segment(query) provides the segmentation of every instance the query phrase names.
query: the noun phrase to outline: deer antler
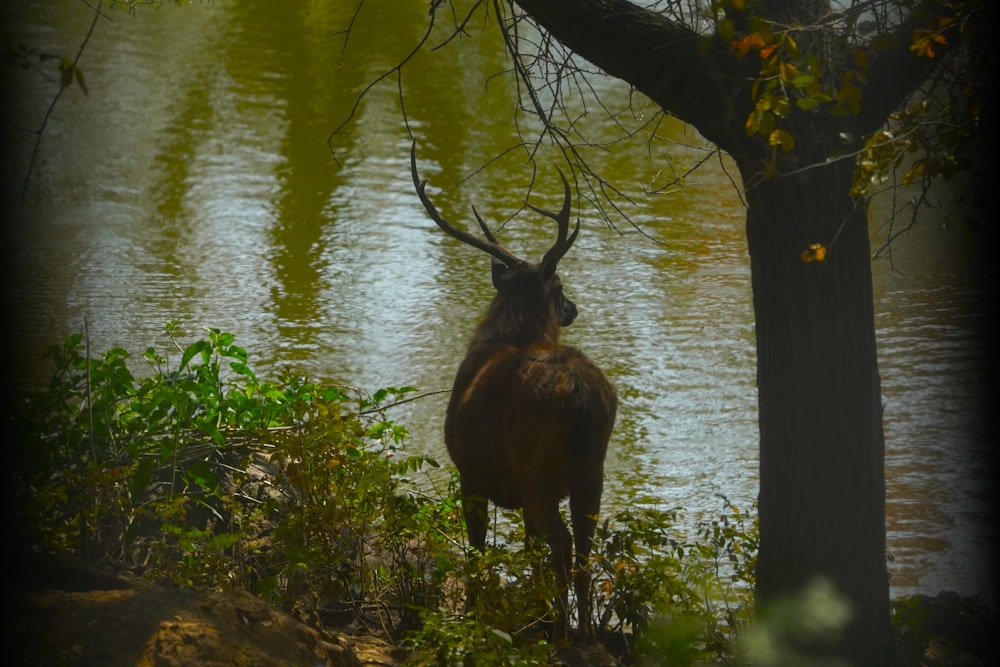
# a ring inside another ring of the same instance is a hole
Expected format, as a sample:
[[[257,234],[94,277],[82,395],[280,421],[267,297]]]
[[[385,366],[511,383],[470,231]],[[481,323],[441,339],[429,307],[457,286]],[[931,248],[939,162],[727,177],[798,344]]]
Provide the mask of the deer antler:
[[[419,178],[415,157],[416,141],[414,140],[411,146],[411,170],[416,192],[429,216],[440,228],[453,237],[466,244],[470,245],[487,253],[507,266],[512,267],[522,261],[501,245],[489,229],[473,206],[473,211],[480,227],[488,239],[485,241],[453,226],[442,217],[425,192],[426,181]]]
[[[568,182],[562,171],[557,169],[564,186],[564,201],[561,209],[557,214],[524,202],[534,211],[557,222],[558,232],[556,243],[545,253],[541,263],[543,274],[549,279],[555,272],[557,263],[561,259],[574,243],[580,228],[579,218],[572,234],[567,238],[570,214],[571,192]]]

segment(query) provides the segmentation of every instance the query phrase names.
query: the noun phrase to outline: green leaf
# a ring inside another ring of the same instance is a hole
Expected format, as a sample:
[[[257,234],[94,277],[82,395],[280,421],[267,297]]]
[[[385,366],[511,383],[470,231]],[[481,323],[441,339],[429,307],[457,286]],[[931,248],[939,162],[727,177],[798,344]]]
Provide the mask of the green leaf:
[[[141,459],[136,467],[129,482],[129,488],[133,496],[138,496],[146,491],[151,483],[152,478],[152,474],[156,467],[156,459],[149,457]]]
[[[773,111],[778,117],[787,118],[790,110],[790,104],[787,97],[780,97],[775,100],[773,104]]]
[[[344,401],[349,398],[342,390],[336,387],[325,387],[321,396],[322,400],[329,401]]]
[[[226,357],[238,359],[243,362],[248,361],[248,355],[245,349],[237,345],[229,345],[221,350],[221,355]]]
[[[198,354],[202,354],[204,358],[210,353],[211,349],[209,342],[204,340],[200,340],[190,345],[186,350],[185,350],[180,363],[180,368],[186,367],[192,358]]]
[[[497,637],[507,644],[513,645],[513,640],[512,636],[508,633],[501,630],[497,628],[491,628],[491,632]]]
[[[189,478],[203,488],[212,489],[218,487],[219,483],[215,475],[209,466],[203,460],[195,463],[186,471]]]
[[[220,447],[224,446],[225,441],[223,434],[215,425],[213,417],[208,419],[200,419],[196,420],[196,426],[198,430],[211,437],[216,446]]]
[[[239,374],[250,378],[256,382],[256,377],[254,373],[250,367],[244,363],[240,362],[232,362],[229,367],[235,372]]]
[[[88,90],[84,80],[83,72],[79,68],[74,66],[73,70],[76,82],[83,92],[84,92],[85,96],[89,96]]]
[[[219,533],[212,537],[205,546],[207,551],[220,551],[231,547],[239,543],[240,539],[241,539],[239,534],[231,533]]]

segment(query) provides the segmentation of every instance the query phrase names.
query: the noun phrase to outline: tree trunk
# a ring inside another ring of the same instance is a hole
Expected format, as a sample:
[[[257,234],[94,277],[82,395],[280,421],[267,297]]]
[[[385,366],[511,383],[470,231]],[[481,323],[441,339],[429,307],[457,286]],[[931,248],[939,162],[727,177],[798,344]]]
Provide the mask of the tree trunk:
[[[884,438],[881,421],[881,399],[876,350],[869,240],[865,214],[849,196],[853,163],[844,161],[760,182],[746,191],[749,204],[747,225],[757,337],[760,444],[760,542],[756,595],[760,608],[784,596],[799,593],[819,576],[827,579],[850,604],[852,617],[837,651],[859,665],[890,663],[889,597],[885,550]],[[825,261],[815,261],[809,247],[816,242],[828,246]]]

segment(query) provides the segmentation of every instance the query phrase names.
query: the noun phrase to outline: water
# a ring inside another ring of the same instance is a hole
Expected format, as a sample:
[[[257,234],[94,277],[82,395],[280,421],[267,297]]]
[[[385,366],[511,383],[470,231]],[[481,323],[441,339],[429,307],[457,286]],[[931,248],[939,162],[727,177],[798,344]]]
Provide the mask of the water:
[[[193,339],[203,325],[234,332],[263,378],[289,368],[322,380],[368,388],[415,385],[428,392],[447,388],[478,316],[491,296],[487,258],[445,236],[428,221],[413,192],[395,80],[368,95],[343,135],[326,140],[350,113],[360,91],[417,43],[425,20],[425,3],[404,3],[384,17],[368,7],[342,50],[352,5],[305,4],[296,10],[220,2],[102,19],[82,61],[90,94],[68,89],[49,123],[25,201],[16,203],[33,136],[12,133],[4,196],[14,213],[4,260],[9,269],[16,387],[42,379],[37,353],[87,324],[93,350],[119,345],[138,353],[153,343],[164,351],[163,323],[178,320]],[[661,184],[706,156],[700,140],[676,124],[665,123],[652,147],[639,140],[587,157],[636,202],[614,230],[584,203],[583,232],[559,272],[582,313],[563,339],[584,349],[610,375],[622,400],[609,458],[605,505],[609,510],[637,503],[684,507],[691,519],[720,510],[720,493],[745,510],[757,495],[757,443],[754,332],[742,204],[720,161],[714,158],[670,194],[645,195],[648,183]],[[954,589],[969,594],[991,591],[992,481],[982,464],[988,446],[981,361],[986,345],[980,276],[969,264],[976,238],[944,212],[899,241],[893,261],[875,261],[875,296],[887,442],[887,524],[894,594]],[[487,76],[506,67],[492,29],[488,25],[461,46],[461,58],[421,56],[403,74],[407,116],[420,140],[420,168],[441,211],[458,224],[470,224],[472,204],[496,225],[519,209],[532,175],[520,150],[479,171],[487,159],[514,144],[510,85]],[[73,53],[91,20],[84,4],[69,0],[4,9],[32,15],[14,39],[52,53]],[[412,429],[408,449],[446,460],[440,431],[447,395],[439,394],[402,406],[392,416]],[[10,73],[20,92],[7,109],[14,127],[36,127],[56,87],[31,70]],[[555,231],[527,212],[506,223],[501,237],[517,254],[538,259]],[[529,200],[556,208],[561,185],[544,158]],[[619,85],[597,81],[609,99],[624,99]]]

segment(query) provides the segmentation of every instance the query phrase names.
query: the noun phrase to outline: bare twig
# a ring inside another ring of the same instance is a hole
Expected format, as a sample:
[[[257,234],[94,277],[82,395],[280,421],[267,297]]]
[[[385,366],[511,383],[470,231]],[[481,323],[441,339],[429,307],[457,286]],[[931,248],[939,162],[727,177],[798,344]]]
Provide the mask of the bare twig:
[[[26,171],[21,191],[21,202],[25,199],[27,190],[40,147],[41,140],[50,118],[63,92],[69,85],[65,79],[61,79],[59,89],[53,97],[38,129],[33,131],[36,136],[35,142]],[[72,62],[72,66],[75,71],[86,47],[96,27],[97,21],[103,14],[102,10],[103,0],[99,0],[95,6],[85,3],[94,10],[94,15],[87,32]]]
[[[362,410],[357,413],[360,416],[365,416],[380,413],[403,404],[433,396],[450,393],[450,389],[434,390],[406,398],[400,399],[386,405],[376,406],[370,409]]]
[[[336,163],[340,164],[333,146],[334,139],[345,134],[345,129],[355,117],[362,102],[372,90],[382,82],[394,76],[396,80],[400,102],[403,103],[403,95],[402,72],[403,68],[428,42],[434,27],[434,21],[435,15],[432,7],[427,27],[417,44],[395,65],[377,77],[366,86],[357,97],[348,115],[331,133],[328,137],[327,144]],[[405,108],[401,106],[404,122],[412,139],[412,134]],[[365,0],[360,0],[359,6],[352,20],[353,24],[361,5]],[[345,37],[345,44],[348,37]]]

